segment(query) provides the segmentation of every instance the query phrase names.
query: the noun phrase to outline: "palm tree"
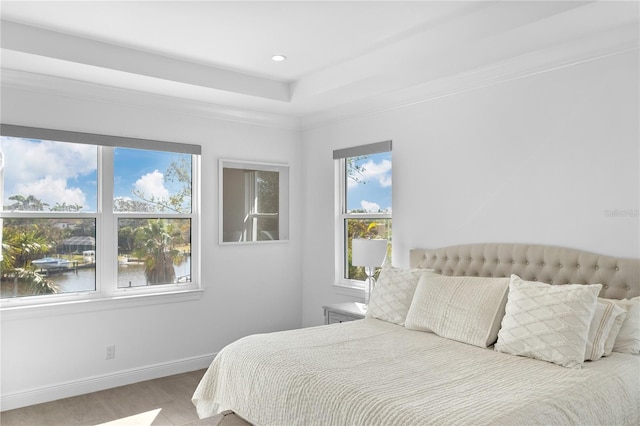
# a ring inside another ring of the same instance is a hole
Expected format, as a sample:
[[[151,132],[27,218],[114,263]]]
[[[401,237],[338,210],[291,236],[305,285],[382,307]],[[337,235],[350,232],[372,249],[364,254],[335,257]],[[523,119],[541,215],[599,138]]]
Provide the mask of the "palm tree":
[[[10,210],[31,211],[43,211],[45,206],[48,206],[48,204],[43,202],[34,196],[30,195],[26,197],[18,194],[18,195],[9,196],[9,200],[15,201],[17,202],[9,206]]]
[[[64,202],[61,204],[57,201],[54,207],[50,208],[50,211],[65,212],[78,212],[81,210],[83,206],[78,204],[66,204],[68,203]]]
[[[139,253],[138,257],[144,259],[145,269],[145,275],[148,284],[162,284],[173,283],[175,278],[175,270],[173,265],[179,258],[181,252],[173,247],[173,239],[172,226],[161,219],[149,220],[146,226],[141,229],[143,245],[136,251]]]
[[[12,271],[14,278],[14,297],[18,295],[18,281],[28,283],[29,287],[29,295],[53,294],[58,292],[58,286],[53,282],[47,279],[38,273],[32,270],[21,268],[17,268]]]
[[[50,246],[46,239],[33,230],[29,231],[18,230],[11,226],[7,226],[6,223],[3,229],[2,260],[2,276],[6,278],[13,278],[14,289],[13,294],[17,297],[20,283],[24,283],[29,285],[29,294],[47,294],[56,293],[58,289],[54,282],[51,281],[34,271],[31,265],[32,260],[39,258],[50,251]]]
[[[12,269],[22,268],[26,268],[30,266],[32,261],[45,255],[52,249],[47,240],[34,230],[18,230],[6,224],[3,231],[4,235],[3,248],[7,252],[3,252],[3,262],[6,256]],[[3,267],[6,265],[3,263]]]

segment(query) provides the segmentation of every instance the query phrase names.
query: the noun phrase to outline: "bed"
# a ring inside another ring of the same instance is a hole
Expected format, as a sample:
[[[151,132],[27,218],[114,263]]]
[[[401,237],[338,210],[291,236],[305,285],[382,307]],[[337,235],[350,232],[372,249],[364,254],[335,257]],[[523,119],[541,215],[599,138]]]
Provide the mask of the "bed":
[[[310,425],[541,424],[635,425],[640,424],[640,259],[615,258],[566,248],[519,244],[472,244],[433,249],[413,249],[410,254],[410,269],[383,267],[364,320],[245,337],[225,347],[213,361],[192,397],[201,419],[229,409],[253,425]]]

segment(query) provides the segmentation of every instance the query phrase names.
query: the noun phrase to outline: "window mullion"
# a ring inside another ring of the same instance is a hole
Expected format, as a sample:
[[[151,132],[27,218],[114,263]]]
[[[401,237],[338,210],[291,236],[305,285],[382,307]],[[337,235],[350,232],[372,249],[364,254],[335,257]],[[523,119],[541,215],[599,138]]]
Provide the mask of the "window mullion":
[[[336,253],[340,253],[339,257],[341,260],[336,268],[336,282],[342,282],[345,278],[345,272],[347,269],[347,263],[346,242],[348,238],[347,234],[346,219],[347,206],[346,205],[346,158],[338,158],[337,163],[336,179],[338,183],[336,205],[337,209],[336,222]]]
[[[116,218],[113,212],[114,188],[114,147],[101,147],[99,150],[99,184],[98,188],[99,193],[98,200],[99,222],[97,225],[97,231],[99,243],[102,249],[96,254],[97,266],[96,274],[97,278],[97,289],[105,295],[110,296],[114,294],[117,286],[117,233]]]

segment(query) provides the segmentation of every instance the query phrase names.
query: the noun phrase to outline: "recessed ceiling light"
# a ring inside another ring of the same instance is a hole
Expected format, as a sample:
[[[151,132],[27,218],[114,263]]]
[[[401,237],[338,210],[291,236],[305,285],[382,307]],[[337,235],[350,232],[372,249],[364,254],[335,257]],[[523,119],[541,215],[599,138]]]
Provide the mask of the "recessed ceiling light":
[[[274,61],[279,62],[281,62],[287,59],[287,57],[283,55],[275,55],[270,58]]]

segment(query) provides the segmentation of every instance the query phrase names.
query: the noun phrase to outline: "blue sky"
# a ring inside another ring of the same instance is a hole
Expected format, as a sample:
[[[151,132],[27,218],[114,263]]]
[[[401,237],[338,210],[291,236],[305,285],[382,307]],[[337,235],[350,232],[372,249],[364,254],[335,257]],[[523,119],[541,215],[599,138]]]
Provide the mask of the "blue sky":
[[[177,161],[182,157],[190,160],[190,155],[167,152],[152,151],[122,148],[116,148],[114,154],[114,198],[132,198],[132,192],[134,188],[148,195],[153,195],[157,198],[167,198],[173,189],[177,190],[179,185],[172,185],[164,181],[164,174],[168,169],[172,161]]]
[[[83,206],[82,211],[97,211],[97,147],[90,145],[1,137],[0,148],[3,153],[5,166],[3,174],[4,185],[3,202],[5,206],[13,203],[7,198],[17,194],[25,196],[32,195],[53,207],[56,203]],[[150,196],[165,198],[174,190],[164,180],[164,174],[172,161],[178,160],[182,155],[189,160],[190,155],[122,148],[116,148],[114,154],[114,198],[136,199],[131,192],[136,189]],[[348,210],[364,210],[370,212],[391,211],[391,152],[368,155],[357,162],[362,168],[357,181],[348,178],[347,201]]]
[[[357,181],[348,177],[347,198],[347,207],[348,211],[359,210],[364,210],[368,212],[378,212],[379,210],[391,212],[392,204],[392,193],[391,189],[392,179],[392,174],[391,151],[367,156],[357,161],[357,164],[363,167],[362,171],[357,177]]]
[[[97,204],[97,147],[90,145],[1,137],[0,143],[5,165],[3,172],[3,205],[13,204],[7,198],[17,194],[25,196],[32,195],[53,207],[56,203],[83,206],[82,211],[95,211]],[[164,182],[164,174],[171,162],[184,154],[179,154],[120,148],[116,148],[114,153],[115,161],[114,197],[135,199],[132,194],[133,188],[157,197],[167,197],[171,191]]]

